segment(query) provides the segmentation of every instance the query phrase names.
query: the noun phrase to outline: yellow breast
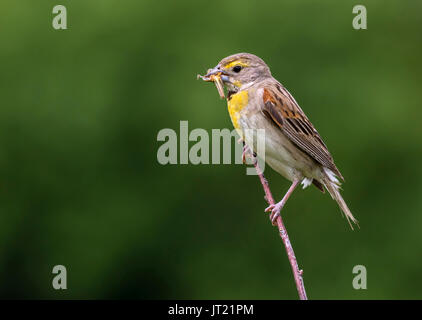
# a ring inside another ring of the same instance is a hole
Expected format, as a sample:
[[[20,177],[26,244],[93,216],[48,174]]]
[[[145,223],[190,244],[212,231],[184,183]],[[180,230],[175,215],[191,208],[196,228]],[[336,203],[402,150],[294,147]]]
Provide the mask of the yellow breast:
[[[228,101],[228,109],[233,125],[236,129],[240,129],[239,122],[240,112],[248,103],[248,92],[246,91],[241,91],[237,93],[232,95]]]

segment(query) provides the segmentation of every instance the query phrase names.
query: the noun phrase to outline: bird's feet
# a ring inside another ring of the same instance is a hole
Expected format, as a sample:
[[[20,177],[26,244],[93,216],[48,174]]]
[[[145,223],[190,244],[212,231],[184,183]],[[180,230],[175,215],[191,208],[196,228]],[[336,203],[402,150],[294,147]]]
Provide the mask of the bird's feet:
[[[257,154],[255,153],[257,152],[252,152],[250,148],[246,144],[243,139],[244,138],[239,138],[237,142],[239,143],[243,143],[243,145],[242,160],[243,164],[247,164],[246,159],[247,156],[251,157],[252,161],[256,161]]]
[[[250,152],[249,148],[246,144],[243,145],[242,160],[244,165],[246,162],[246,157],[249,153]]]
[[[244,164],[248,163],[246,161],[246,157],[249,156],[254,156],[255,158],[255,154],[252,153],[250,148],[243,142],[243,147],[242,158],[243,164]],[[241,142],[240,140],[237,142]]]
[[[278,225],[277,224],[276,221],[279,216],[281,211],[284,206],[284,202],[283,200],[275,204],[271,204],[270,206],[265,209],[265,212],[270,212],[271,210],[270,219],[271,221],[274,226]]]
[[[290,196],[299,183],[300,180],[296,179],[295,179],[287,192],[281,201],[275,204],[271,204],[270,206],[265,209],[265,212],[270,212],[271,210],[270,218],[273,225],[276,226],[276,221],[277,219],[280,215],[280,213],[287,201]]]

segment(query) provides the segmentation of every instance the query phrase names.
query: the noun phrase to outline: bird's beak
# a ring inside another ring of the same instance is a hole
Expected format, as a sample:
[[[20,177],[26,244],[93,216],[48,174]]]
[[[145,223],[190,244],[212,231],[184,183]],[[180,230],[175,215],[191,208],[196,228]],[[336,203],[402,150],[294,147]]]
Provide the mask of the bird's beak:
[[[211,69],[210,68],[205,76],[198,75],[198,79],[200,78],[205,81],[210,82],[214,82],[217,88],[219,94],[221,98],[225,98],[223,82],[230,82],[229,78],[226,72],[222,70],[221,69],[219,65],[218,64],[215,68]]]
[[[218,64],[217,66],[212,69],[209,69],[206,75],[204,76],[206,77],[210,77],[212,75],[216,75],[220,73],[224,73],[223,72]]]
[[[220,65],[218,65],[212,69],[210,69],[208,70],[206,75],[202,76],[198,75],[198,77],[202,78],[205,81],[214,81],[212,76],[219,76],[223,82],[230,82],[229,78],[226,72],[220,68]]]

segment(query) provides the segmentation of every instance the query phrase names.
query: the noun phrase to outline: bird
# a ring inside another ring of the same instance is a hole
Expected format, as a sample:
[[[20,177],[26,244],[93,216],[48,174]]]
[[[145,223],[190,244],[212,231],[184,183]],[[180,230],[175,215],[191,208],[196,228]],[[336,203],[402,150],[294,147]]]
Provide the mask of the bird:
[[[264,212],[271,212],[271,218],[273,225],[290,196],[300,183],[304,188],[313,185],[324,193],[326,189],[343,212],[352,230],[352,223],[359,225],[340,193],[341,179],[344,183],[344,178],[338,169],[326,145],[317,131],[294,98],[284,86],[272,76],[270,69],[266,63],[259,57],[250,53],[237,53],[224,58],[213,68],[209,69],[204,76],[197,75],[205,81],[211,81],[215,83],[221,97],[227,99],[228,111],[233,125],[247,148],[265,160],[268,165],[282,176],[292,183],[281,201],[266,208]],[[245,135],[246,130],[265,130],[265,154],[260,154],[252,135]],[[223,85],[227,91],[227,98],[224,92]]]

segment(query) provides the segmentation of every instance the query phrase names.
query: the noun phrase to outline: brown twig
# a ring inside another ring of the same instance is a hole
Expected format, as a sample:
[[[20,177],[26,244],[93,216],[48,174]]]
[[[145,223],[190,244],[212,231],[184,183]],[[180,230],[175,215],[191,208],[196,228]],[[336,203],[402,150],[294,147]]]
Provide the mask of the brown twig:
[[[280,214],[277,218],[276,221],[279,231],[280,237],[281,237],[287,253],[294,277],[300,300],[308,300],[305,289],[304,285],[303,276],[303,270],[299,269],[296,257],[292,246],[286,229]],[[265,194],[265,198],[269,205],[275,204],[268,182],[260,168],[255,153],[253,163],[258,175],[264,190]]]

